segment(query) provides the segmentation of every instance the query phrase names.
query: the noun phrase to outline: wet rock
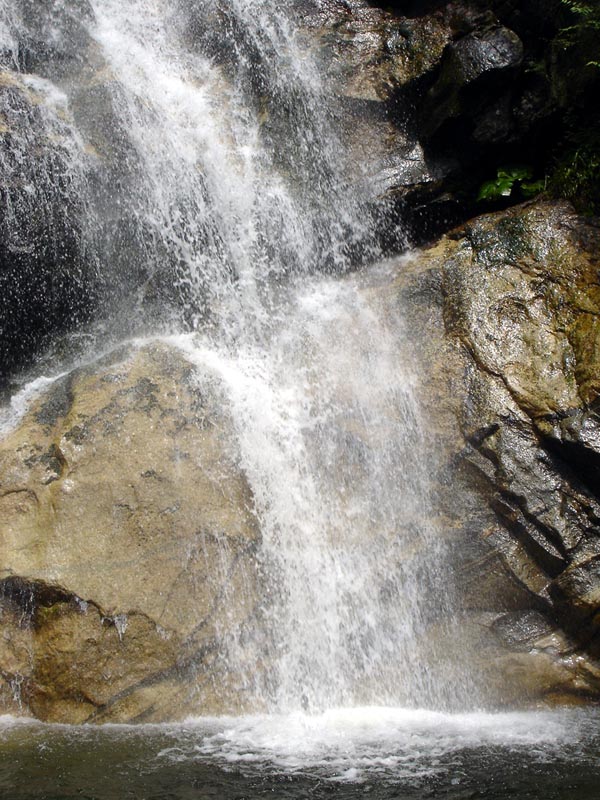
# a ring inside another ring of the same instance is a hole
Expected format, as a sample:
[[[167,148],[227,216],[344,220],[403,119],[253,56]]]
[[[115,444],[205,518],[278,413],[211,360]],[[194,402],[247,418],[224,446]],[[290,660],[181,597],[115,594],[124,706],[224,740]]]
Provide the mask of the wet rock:
[[[472,118],[475,128],[474,137],[490,141],[504,138],[512,126],[503,113],[502,98],[493,82],[499,79],[504,87],[508,88],[506,73],[515,72],[523,61],[523,46],[518,36],[507,28],[500,26],[491,29],[471,33],[449,45],[444,54],[438,79],[429,92],[422,109],[422,129],[426,137],[430,137],[448,120],[465,114]],[[508,104],[505,111],[511,111]]]
[[[93,12],[88,0],[76,0],[68,4],[58,4],[45,0],[22,0],[18,9],[21,34],[18,41],[17,58],[21,70],[26,73],[34,73],[46,77],[70,77],[75,70],[81,69],[85,59],[84,55],[91,42],[86,25],[93,19]]]
[[[249,677],[225,669],[226,650],[250,623],[255,610],[258,574],[254,555],[259,533],[252,511],[252,495],[237,465],[235,443],[217,384],[208,374],[198,382],[187,362],[174,350],[161,344],[122,352],[60,379],[38,400],[0,448],[0,635],[5,645],[0,650],[0,701],[2,709],[32,714],[45,720],[62,722],[160,720],[191,712],[213,713],[241,710],[258,669]]]
[[[404,227],[407,223],[406,206],[427,205],[442,194],[446,179],[456,166],[452,159],[425,152],[415,116],[415,98],[421,91],[421,83],[433,80],[445,49],[454,33],[447,15],[431,13],[420,17],[398,16],[364,2],[313,2],[300,2],[296,11],[306,47],[318,54],[328,89],[340,101],[339,115],[345,145],[353,155],[351,161],[358,166],[352,180],[364,182],[366,177],[375,204],[402,206]],[[391,220],[392,216],[384,213],[381,220]],[[437,205],[436,212],[439,217],[441,207]]]
[[[88,29],[94,14],[87,0],[64,4],[23,0],[15,5],[7,26],[4,51],[0,51],[0,165],[3,177],[0,193],[0,289],[5,311],[0,318],[0,392],[4,391],[9,379],[68,333],[79,329],[123,304],[128,310],[120,318],[133,320],[131,294],[137,292],[159,295],[161,304],[172,287],[170,263],[150,288],[147,259],[143,256],[145,231],[141,229],[128,202],[139,175],[140,159],[126,132],[114,79]]]
[[[323,61],[327,69],[332,88],[342,96],[357,101],[381,102],[391,99],[398,88],[413,82],[433,69],[438,63],[452,33],[443,18],[434,15],[417,20],[404,17],[400,19],[380,9],[374,8],[363,2],[348,3],[321,3],[303,4],[300,15],[300,22],[320,43]]]
[[[0,385],[10,372],[47,344],[50,336],[88,320],[95,295],[93,260],[83,260],[85,235],[82,224],[84,209],[85,177],[82,171],[73,168],[72,158],[85,160],[67,120],[55,113],[47,104],[55,103],[60,112],[66,111],[66,99],[51,85],[35,77],[4,71],[0,76],[0,162],[3,178],[0,194],[0,289],[4,310],[0,322]]]
[[[484,702],[508,706],[525,702],[574,703],[600,698],[600,566],[600,485],[597,476],[599,446],[597,417],[599,381],[597,314],[600,310],[597,258],[600,230],[593,220],[578,217],[567,204],[538,202],[477,218],[398,264],[395,287],[420,369],[420,400],[434,451],[440,460],[431,473],[434,498],[444,516],[450,554],[448,568],[456,578],[458,601],[464,613],[461,623],[473,676]]]
[[[536,203],[474,220],[442,242],[430,257],[442,263],[446,328],[463,360],[463,404],[459,418],[466,444],[460,458],[472,475],[471,481],[497,519],[485,533],[486,543],[501,556],[508,570],[530,594],[532,603],[571,643],[570,656],[593,671],[600,610],[600,575],[596,559],[600,544],[600,493],[596,475],[599,443],[596,414],[599,376],[597,315],[600,311],[597,252],[598,229],[562,204]],[[559,693],[580,692],[597,695],[597,679],[578,687],[568,663],[570,677]]]
[[[375,202],[382,202],[390,212],[388,222],[400,215],[412,241],[426,241],[475,213],[478,188],[503,163],[524,160],[538,163],[540,131],[555,109],[547,75],[531,67],[529,47],[527,53],[518,34],[499,21],[500,10],[475,2],[424,3],[388,5],[359,2],[313,2],[297,3],[297,12],[307,48],[319,54],[328,89],[341,100],[340,118],[354,162],[360,165],[355,180],[368,173]]]
[[[531,237],[550,244],[549,231],[573,270],[565,266],[565,282],[588,263],[589,256],[580,251],[578,230],[589,228],[565,206],[531,205],[514,213],[528,247],[518,237],[503,241],[503,231],[512,229],[504,213],[481,218],[430,248],[403,258],[396,264],[394,282],[381,289],[398,303],[394,313],[402,313],[407,344],[419,366],[419,403],[427,430],[432,506],[431,524],[446,543],[444,571],[454,590],[466,677],[478,702],[489,707],[511,707],[542,703],[557,704],[586,702],[600,697],[600,655],[589,623],[593,564],[583,566],[583,538],[590,536],[587,547],[597,552],[598,530],[580,505],[590,498],[576,492],[541,443],[531,418],[513,400],[500,373],[519,364],[540,393],[540,403],[556,406],[562,386],[550,370],[549,384],[542,393],[543,376],[526,363],[536,352],[536,336],[495,320],[495,298],[488,281],[517,295],[523,289],[513,278],[504,285],[501,275],[519,265],[532,278]],[[457,332],[469,330],[483,348],[490,348],[488,366],[493,375],[476,363]],[[437,654],[453,651],[441,620],[439,634],[434,636]],[[456,279],[454,259],[462,248],[469,249],[460,284]],[[480,230],[477,240],[485,247],[473,253],[466,239],[471,226]],[[505,348],[519,348],[516,338],[533,349],[513,351],[500,368],[498,363]],[[552,271],[555,263],[539,255],[536,269]],[[568,572],[580,559],[587,578]],[[585,285],[592,274],[580,275]],[[471,316],[471,303],[478,308]]]
[[[553,582],[552,591],[554,597],[565,613],[573,617],[582,625],[588,619],[591,626],[595,628],[600,621],[599,613],[600,609],[600,555],[593,555],[581,561],[577,560],[561,573]]]

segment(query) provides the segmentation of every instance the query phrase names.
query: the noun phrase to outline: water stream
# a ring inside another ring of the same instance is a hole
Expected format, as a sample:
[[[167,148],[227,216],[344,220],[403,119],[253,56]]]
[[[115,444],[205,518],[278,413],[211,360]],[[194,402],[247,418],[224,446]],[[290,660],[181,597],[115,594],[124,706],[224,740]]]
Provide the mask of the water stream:
[[[446,564],[443,539],[433,522],[427,471],[433,466],[414,391],[415,377],[406,361],[401,329],[387,327],[373,298],[365,298],[366,288],[357,279],[305,281],[272,315],[265,340],[224,349],[191,337],[174,339],[202,374],[218,376],[229,400],[241,450],[242,464],[252,487],[263,536],[259,555],[272,595],[264,610],[275,668],[266,705],[277,712],[370,704],[462,708],[467,701],[469,684],[465,670],[427,639],[426,630],[434,623],[452,627],[452,583]]]

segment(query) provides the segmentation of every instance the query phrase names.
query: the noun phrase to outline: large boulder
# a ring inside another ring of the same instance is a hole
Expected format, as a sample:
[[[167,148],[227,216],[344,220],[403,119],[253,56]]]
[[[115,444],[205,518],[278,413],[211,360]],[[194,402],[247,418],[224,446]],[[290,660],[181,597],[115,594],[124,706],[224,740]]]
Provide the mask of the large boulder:
[[[423,132],[428,138],[449,120],[467,115],[472,119],[474,139],[491,142],[505,139],[511,133],[510,118],[501,111],[506,102],[505,95],[510,89],[511,78],[521,66],[523,59],[523,44],[517,35],[506,27],[498,26],[476,31],[464,36],[447,48],[440,66],[439,78],[429,92],[421,110]]]
[[[1,599],[0,700],[2,709],[55,721],[158,721],[198,713],[254,711],[270,679],[270,654],[261,610],[266,594],[256,553],[260,539],[251,490],[240,467],[234,429],[218,379],[208,369],[199,374],[172,346],[157,343],[125,348],[54,381],[0,444],[0,589]],[[597,229],[562,205],[539,203],[473,220],[431,248],[386,265],[364,289],[366,299],[396,323],[403,316],[407,350],[421,367],[418,390],[427,432],[432,504],[429,522],[446,541],[444,564],[453,585],[459,620],[449,628],[434,614],[426,636],[431,652],[456,655],[458,641],[475,697],[494,706],[600,698],[598,635],[600,603],[597,395],[599,387],[596,262]]]
[[[467,624],[478,624],[485,637],[481,647],[468,656],[477,675],[505,701],[514,701],[519,695],[561,701],[600,695],[600,518],[598,396],[600,389],[600,294],[597,282],[599,231],[594,222],[579,217],[567,205],[539,202],[474,219],[413,259],[408,271],[420,277],[407,296],[416,324],[428,324],[432,333],[422,345],[424,403],[445,462],[438,476],[438,495],[459,544],[457,566]]]
[[[217,385],[208,375],[201,381],[177,350],[160,344],[122,350],[56,380],[0,445],[0,686],[0,710],[32,714],[43,720],[73,722],[173,719],[182,714],[242,711],[258,669],[255,658],[251,673],[235,672],[227,656],[255,614],[257,570],[254,556],[258,538],[252,495],[237,462],[235,440]]]

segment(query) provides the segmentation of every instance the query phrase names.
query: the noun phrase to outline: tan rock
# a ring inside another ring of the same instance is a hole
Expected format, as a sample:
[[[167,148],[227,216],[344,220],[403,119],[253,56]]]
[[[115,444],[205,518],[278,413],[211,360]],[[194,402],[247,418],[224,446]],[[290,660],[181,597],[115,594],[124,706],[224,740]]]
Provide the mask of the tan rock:
[[[537,202],[473,220],[424,256],[442,269],[446,329],[462,362],[462,377],[451,377],[463,400],[458,416],[465,440],[459,459],[472,469],[479,494],[497,519],[480,532],[518,586],[531,594],[530,608],[544,608],[558,633],[572,638],[570,647],[551,651],[532,638],[518,657],[499,655],[494,669],[505,675],[506,697],[516,698],[521,688],[526,698],[551,697],[558,703],[581,696],[598,696],[597,655],[593,642],[600,591],[596,561],[600,504],[594,464],[600,456],[600,430],[594,408],[600,377],[598,317],[600,313],[595,246],[597,231],[565,204]],[[487,592],[484,573],[474,581],[475,592]],[[489,611],[500,608],[488,594]]]
[[[161,694],[194,686],[193,674],[201,670],[204,654],[225,654],[226,638],[239,632],[254,612],[257,574],[254,553],[259,534],[253,513],[251,492],[236,462],[235,439],[215,380],[198,383],[190,366],[177,350],[158,343],[125,350],[58,380],[31,408],[20,424],[0,445],[0,578],[5,608],[0,623],[12,646],[0,652],[0,672],[19,693],[24,707],[43,719],[81,722],[101,712],[103,720],[128,720],[132,708],[122,700],[144,689],[146,704],[159,708],[152,718],[167,718],[177,711],[161,702]],[[235,710],[237,700],[221,690],[217,682],[203,695],[213,710]]]
[[[445,516],[450,558],[447,568],[455,578],[457,601],[464,614],[460,625],[468,667],[484,702],[511,705],[527,702],[571,703],[600,696],[600,651],[595,643],[600,622],[600,572],[598,568],[600,503],[600,425],[596,409],[600,376],[599,347],[598,230],[563,203],[536,202],[472,220],[427,249],[399,262],[392,290],[405,317],[407,335],[421,369],[419,379],[420,403],[439,464],[432,464],[432,494]],[[533,610],[546,618],[547,631],[532,630],[525,640],[496,633],[498,619],[513,634],[524,626]]]

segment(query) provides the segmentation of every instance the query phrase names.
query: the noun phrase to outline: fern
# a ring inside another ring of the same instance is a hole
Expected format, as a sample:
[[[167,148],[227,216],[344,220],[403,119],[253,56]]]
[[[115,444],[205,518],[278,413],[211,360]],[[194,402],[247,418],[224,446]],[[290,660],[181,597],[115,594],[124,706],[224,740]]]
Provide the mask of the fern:
[[[561,28],[557,40],[565,48],[580,46],[585,39],[590,40],[590,32],[592,37],[592,47],[594,56],[598,51],[598,59],[593,58],[586,62],[585,66],[600,69],[600,47],[597,34],[600,30],[600,0],[588,0],[588,2],[580,2],[580,0],[561,0],[562,5],[570,11],[577,19],[573,24]]]
[[[574,24],[561,28],[561,40],[567,45],[575,45],[577,36],[587,31],[600,31],[600,3],[596,0],[589,2],[580,2],[577,0],[561,0],[562,5],[566,7],[577,19]],[[598,62],[589,62],[591,65],[598,66]]]

